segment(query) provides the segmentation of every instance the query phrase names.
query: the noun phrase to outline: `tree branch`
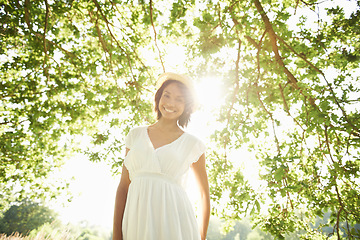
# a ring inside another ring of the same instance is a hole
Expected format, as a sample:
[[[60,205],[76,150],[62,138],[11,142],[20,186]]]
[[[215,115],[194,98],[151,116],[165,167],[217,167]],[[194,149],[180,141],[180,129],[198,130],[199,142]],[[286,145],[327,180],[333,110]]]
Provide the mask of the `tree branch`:
[[[47,55],[46,39],[46,34],[48,25],[49,13],[49,5],[47,0],[45,0],[46,10],[45,18],[44,31],[43,35],[44,49],[45,54]]]
[[[129,67],[132,77],[133,80],[130,84],[134,86],[138,89],[143,89],[150,92],[150,90],[140,85],[136,79],[133,71],[133,67],[131,61],[131,59],[129,55],[121,45],[111,30],[110,26],[114,27],[113,24],[111,24],[103,13],[99,4],[96,0],[93,0],[93,1],[98,9],[105,23],[112,40],[113,40],[117,43],[116,44],[124,54],[126,57],[127,58]],[[134,50],[135,55],[136,57],[143,66],[145,69],[146,67],[140,59]]]
[[[71,58],[74,58],[79,61],[81,60],[73,53],[66,50],[57,44],[47,39],[45,39],[47,43],[51,43],[49,44],[53,45],[62,51]],[[39,39],[43,39],[43,37],[40,33],[34,32],[33,32],[35,36],[39,38]]]
[[[150,0],[150,18],[154,34],[154,42],[156,47],[158,51],[159,58],[163,69],[163,72],[165,72],[165,67],[162,59],[161,52],[157,43],[157,35],[155,27],[153,20],[153,13],[152,0]]]
[[[288,44],[279,36],[274,32],[275,35],[278,40],[279,40],[290,50],[297,56],[303,60],[313,69],[321,75],[325,81],[334,99],[337,106],[338,106],[346,120],[350,125],[352,128],[356,129],[358,133],[360,132],[359,128],[356,127],[349,119],[343,107],[341,106],[339,101],[329,82],[327,80],[325,75],[322,71],[309,61],[302,55],[298,53]]]
[[[109,71],[114,74],[113,72],[111,60],[111,52],[109,52],[107,45],[107,44],[103,38],[102,35],[101,31],[98,24],[99,17],[98,13],[99,11],[96,12],[96,17],[93,17],[93,15],[91,11],[88,11],[88,12],[90,19],[91,22],[94,23],[95,28],[97,33],[98,38],[102,48],[105,54],[104,53],[105,56],[109,65]],[[106,54],[106,52],[109,56],[109,58]]]
[[[267,31],[265,30],[260,40],[259,39],[259,43],[257,43],[254,41],[255,46],[257,46],[257,54],[256,58],[257,64],[257,78],[255,84],[257,97],[263,109],[269,116],[271,120],[272,124],[273,131],[276,144],[277,148],[278,154],[280,154],[280,147],[278,139],[276,134],[275,125],[272,113],[269,112],[271,111],[268,111],[263,102],[261,99],[260,94],[258,90],[258,81],[259,81],[261,76],[260,59],[260,53],[261,49],[262,41]]]
[[[332,156],[331,150],[329,142],[328,131],[328,127],[324,122],[324,127],[325,141],[326,147],[329,153],[330,158],[332,163],[334,164],[335,162]]]
[[[131,24],[127,21],[125,20],[128,18],[124,17],[123,12],[120,11],[117,6],[113,1],[110,1],[112,5],[113,9],[115,9],[122,18],[121,19],[125,22],[127,27],[132,30],[135,35],[140,35],[140,34],[136,32],[136,31]],[[135,48],[132,48],[128,41],[124,37],[124,39],[129,46],[131,47],[134,54],[136,58],[141,64],[144,69],[148,69],[147,68],[137,53]],[[124,28],[119,26],[115,26],[111,23],[109,23],[113,28],[117,28],[126,35],[129,35]],[[151,78],[151,75],[148,76]],[[145,90],[147,90],[146,88]]]
[[[227,116],[227,127],[229,124],[231,112],[234,106],[239,89],[239,69],[240,55],[241,43],[242,43],[240,39],[238,39],[238,46],[237,59],[235,65],[236,63],[235,72],[235,87],[232,98],[231,105],[228,111]]]
[[[280,147],[278,139],[276,134],[275,123],[274,119],[271,112],[268,110],[267,109],[264,104],[262,100],[261,99],[260,94],[258,90],[256,90],[257,97],[261,105],[261,106],[263,109],[269,116],[271,120],[272,124],[273,131],[276,144],[278,153],[279,155],[281,151],[280,152]],[[258,87],[257,82],[256,84],[255,84],[258,89]]]
[[[281,83],[279,83],[279,87],[280,91],[284,106],[285,110],[287,113],[300,128],[304,131],[303,127],[300,124],[291,114],[287,103],[284,95],[283,89]]]
[[[264,10],[259,0],[254,0],[254,3],[258,11],[261,16],[264,23],[267,31],[269,35],[270,41],[272,46],[273,52],[275,55],[275,59],[277,63],[283,70],[288,78],[289,81],[291,85],[303,95],[305,96],[305,95],[302,90],[298,85],[297,83],[298,81],[295,77],[287,68],[280,55],[279,50],[277,43],[275,31],[273,29],[271,23]],[[309,101],[312,106],[317,107],[315,103],[315,100],[310,96],[308,96]]]
[[[93,0],[94,3],[98,9],[102,17],[105,22],[107,28],[112,38],[116,43],[119,48],[125,55],[128,61],[128,63],[132,77],[135,83],[136,81],[135,76],[133,72],[133,68],[132,66],[130,57],[127,52],[123,49],[121,45],[112,32],[109,25],[110,25],[109,21],[108,20],[102,11],[102,10],[99,4],[96,0]]]
[[[32,27],[30,18],[31,18],[29,10],[30,6],[30,0],[25,0],[24,8],[25,12],[25,21],[30,31],[32,30]]]
[[[49,66],[46,66],[46,63],[48,59],[47,43],[46,39],[46,35],[48,26],[49,14],[50,14],[49,5],[47,0],[45,0],[46,10],[45,18],[44,31],[43,36],[44,52],[45,56],[44,57],[43,68],[44,74],[48,82],[50,78],[49,71],[48,73]]]
[[[109,53],[106,42],[104,40],[102,37],[102,34],[100,28],[99,28],[97,20],[95,22],[95,26],[98,36],[100,42],[104,51],[105,52]]]
[[[339,192],[336,181],[337,178],[335,176],[334,182],[335,180],[335,188],[337,196],[340,206],[340,208],[337,214],[337,221],[336,225],[337,227],[337,231],[338,239],[342,239],[340,237],[339,224],[340,226],[340,215],[342,210],[345,210],[343,204],[342,199]]]

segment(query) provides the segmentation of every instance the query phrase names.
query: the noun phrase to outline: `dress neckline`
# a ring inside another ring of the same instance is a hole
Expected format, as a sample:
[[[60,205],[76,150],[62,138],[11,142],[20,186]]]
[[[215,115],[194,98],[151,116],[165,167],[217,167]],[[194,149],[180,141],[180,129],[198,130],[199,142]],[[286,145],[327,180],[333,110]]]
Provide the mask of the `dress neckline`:
[[[149,127],[150,126],[146,126],[145,129],[147,138],[150,143],[153,150],[156,151],[162,148],[173,144],[182,138],[186,133],[185,131],[177,138],[171,142],[163,145],[156,148],[154,146],[153,142],[151,140],[148,129]]]

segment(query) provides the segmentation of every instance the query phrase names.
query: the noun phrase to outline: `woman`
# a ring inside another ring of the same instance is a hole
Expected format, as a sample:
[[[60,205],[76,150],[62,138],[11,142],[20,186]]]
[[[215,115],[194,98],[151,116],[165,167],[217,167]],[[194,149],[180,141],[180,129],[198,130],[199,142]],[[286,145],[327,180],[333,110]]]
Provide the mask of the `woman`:
[[[126,138],[126,155],[119,184],[116,195],[114,215],[113,239],[138,240],[205,240],[210,216],[210,204],[208,180],[205,165],[205,146],[201,141],[181,128],[186,126],[195,107],[196,98],[190,81],[184,76],[172,73],[163,73],[158,80],[158,86],[160,86],[155,95],[155,109],[158,121],[154,125],[133,128]],[[193,209],[183,187],[189,168],[192,168],[199,187],[201,208],[198,227]]]

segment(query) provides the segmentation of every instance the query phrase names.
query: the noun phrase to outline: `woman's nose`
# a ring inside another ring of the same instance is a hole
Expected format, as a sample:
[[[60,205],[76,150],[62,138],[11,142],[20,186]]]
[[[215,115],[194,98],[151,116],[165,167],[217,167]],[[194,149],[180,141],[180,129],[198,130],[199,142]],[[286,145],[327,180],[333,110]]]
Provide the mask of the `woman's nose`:
[[[167,104],[168,106],[173,107],[174,105],[172,101],[169,101]]]
[[[170,98],[169,100],[168,98],[167,105],[172,106],[174,106],[174,100]]]

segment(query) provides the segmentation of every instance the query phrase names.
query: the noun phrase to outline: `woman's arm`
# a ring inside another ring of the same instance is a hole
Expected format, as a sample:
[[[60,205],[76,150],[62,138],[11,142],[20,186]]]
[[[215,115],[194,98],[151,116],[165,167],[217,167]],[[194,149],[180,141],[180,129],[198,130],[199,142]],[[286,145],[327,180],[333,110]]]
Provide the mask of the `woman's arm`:
[[[128,190],[130,182],[128,170],[126,168],[124,164],[123,164],[121,177],[120,182],[117,189],[115,203],[114,213],[113,230],[113,240],[121,240],[123,239],[122,234],[122,222],[127,196]],[[126,156],[129,150],[130,149],[126,149]]]
[[[200,230],[201,240],[205,240],[206,238],[209,223],[210,215],[210,200],[209,187],[208,178],[206,170],[205,158],[205,154],[202,154],[198,161],[192,164],[192,166],[199,188],[200,192],[200,196],[201,214],[199,230]]]

